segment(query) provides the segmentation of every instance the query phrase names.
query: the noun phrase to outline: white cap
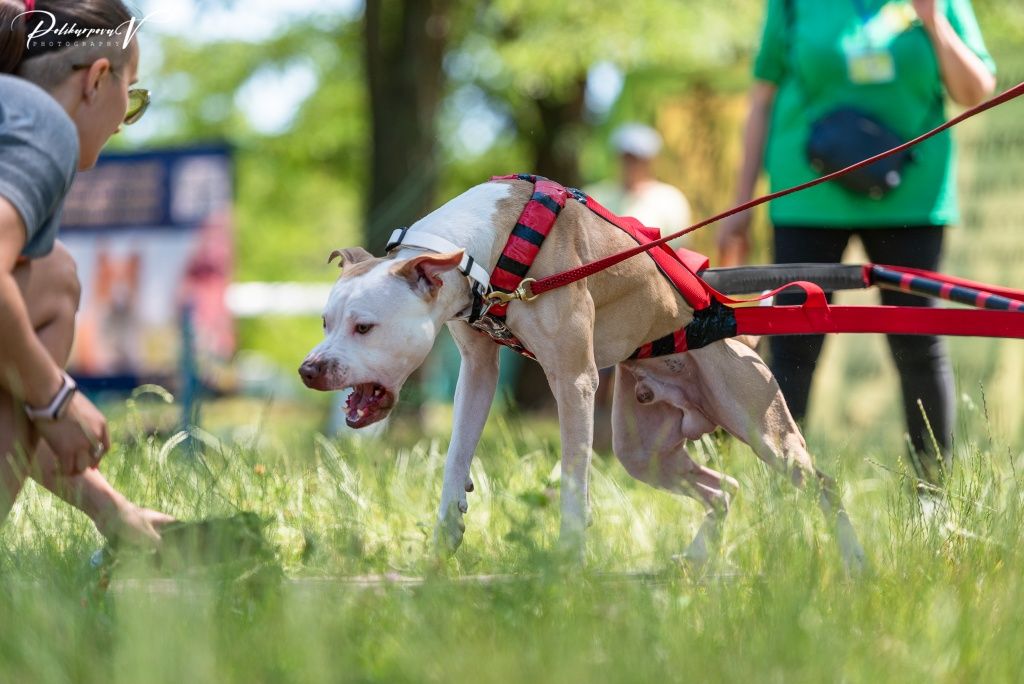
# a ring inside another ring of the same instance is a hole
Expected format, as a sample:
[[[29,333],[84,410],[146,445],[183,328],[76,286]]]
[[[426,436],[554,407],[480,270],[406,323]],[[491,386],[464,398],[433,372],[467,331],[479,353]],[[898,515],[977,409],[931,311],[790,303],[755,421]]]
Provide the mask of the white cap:
[[[644,159],[655,158],[662,147],[662,139],[658,132],[649,126],[637,123],[626,123],[617,128],[613,134],[611,139],[613,147],[621,154],[627,154]]]

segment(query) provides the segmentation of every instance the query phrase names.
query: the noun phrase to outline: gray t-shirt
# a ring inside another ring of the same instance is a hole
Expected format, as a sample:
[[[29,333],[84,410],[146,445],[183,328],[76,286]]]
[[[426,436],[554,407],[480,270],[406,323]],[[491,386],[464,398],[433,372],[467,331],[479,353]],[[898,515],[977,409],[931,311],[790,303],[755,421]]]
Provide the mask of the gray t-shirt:
[[[78,136],[74,123],[56,100],[41,88],[21,78],[0,74],[0,195],[9,200],[21,215],[27,230],[27,241],[21,255],[34,259],[44,256],[52,250],[58,232],[64,200],[77,171],[79,152]]]

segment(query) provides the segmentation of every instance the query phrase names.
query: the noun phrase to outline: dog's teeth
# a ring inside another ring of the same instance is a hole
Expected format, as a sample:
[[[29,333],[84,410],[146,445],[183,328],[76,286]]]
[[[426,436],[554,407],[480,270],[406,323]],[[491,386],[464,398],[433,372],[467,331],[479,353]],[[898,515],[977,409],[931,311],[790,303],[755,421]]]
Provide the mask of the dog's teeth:
[[[358,418],[362,418],[366,413],[366,409],[362,408],[360,408],[356,413],[356,417]]]

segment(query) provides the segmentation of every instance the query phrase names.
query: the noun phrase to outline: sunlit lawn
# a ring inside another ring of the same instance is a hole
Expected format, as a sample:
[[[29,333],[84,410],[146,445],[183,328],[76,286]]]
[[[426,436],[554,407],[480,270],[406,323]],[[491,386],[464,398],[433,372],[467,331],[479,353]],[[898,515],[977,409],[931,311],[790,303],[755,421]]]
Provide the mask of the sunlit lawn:
[[[821,461],[842,472],[845,496],[873,564],[868,575],[851,579],[842,570],[827,526],[813,502],[768,473],[741,444],[707,437],[692,451],[736,475],[744,487],[731,515],[720,565],[707,575],[694,575],[671,561],[696,531],[700,508],[634,482],[606,455],[595,460],[593,476],[593,517],[585,570],[565,569],[552,554],[557,526],[557,435],[551,422],[494,417],[474,465],[465,543],[454,560],[437,563],[429,542],[446,440],[439,438],[382,441],[333,441],[281,420],[203,434],[195,457],[173,439],[130,432],[143,419],[133,412],[118,419],[120,447],[103,463],[108,476],[135,499],[191,520],[249,509],[263,516],[286,581],[259,592],[238,581],[238,568],[175,573],[172,581],[145,579],[139,567],[119,567],[107,594],[93,590],[99,574],[88,563],[101,541],[84,517],[31,487],[1,532],[0,667],[3,681],[625,681],[1018,680],[1021,665],[1022,567],[1017,551],[1024,515],[1020,452],[1004,442],[988,442],[982,407],[965,408],[965,433],[950,494],[931,520],[922,516],[886,440],[857,439],[844,451],[822,454]],[[881,432],[898,433],[898,423],[886,419]]]

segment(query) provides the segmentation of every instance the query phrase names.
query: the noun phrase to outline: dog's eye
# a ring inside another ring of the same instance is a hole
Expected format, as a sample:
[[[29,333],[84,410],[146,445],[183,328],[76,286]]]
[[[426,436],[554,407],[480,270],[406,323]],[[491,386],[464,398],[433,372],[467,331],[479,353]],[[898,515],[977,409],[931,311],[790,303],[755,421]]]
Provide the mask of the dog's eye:
[[[373,324],[357,324],[355,327],[355,332],[360,335],[364,335],[371,331],[374,326]]]
[[[327,326],[326,317],[323,317],[322,315],[322,326],[324,331],[326,332],[327,328]]]

